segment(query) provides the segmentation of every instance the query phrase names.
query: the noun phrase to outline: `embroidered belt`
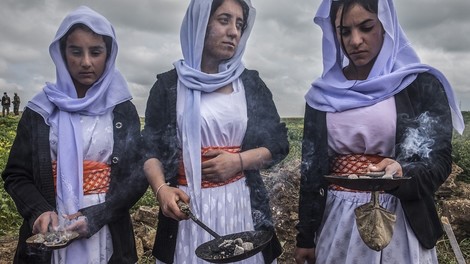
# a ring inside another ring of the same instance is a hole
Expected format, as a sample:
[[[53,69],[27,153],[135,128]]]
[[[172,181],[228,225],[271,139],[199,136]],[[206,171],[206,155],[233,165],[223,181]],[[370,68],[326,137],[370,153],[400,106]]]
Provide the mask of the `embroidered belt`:
[[[223,182],[212,182],[205,180],[201,180],[201,188],[211,188],[223,186],[237,181],[245,176],[243,172],[240,172]],[[201,149],[201,162],[203,162],[212,159],[207,157],[203,156],[207,151],[212,150],[223,150],[232,153],[239,153],[241,149],[237,146],[228,146],[226,147],[206,147]],[[185,173],[184,163],[182,158],[180,158],[179,161],[178,173],[177,177],[177,181],[179,185],[187,186],[188,185]]]
[[[85,160],[83,163],[83,191],[84,195],[93,194],[105,193],[108,191],[110,182],[111,167],[108,164],[89,160]],[[56,189],[57,179],[57,162],[53,161],[52,167],[53,171],[54,182],[54,186]]]
[[[347,154],[345,155],[338,155],[330,161],[331,173],[333,175],[342,176],[346,174],[359,174],[366,173],[368,166],[372,164],[374,165],[378,163],[384,159],[384,157],[377,155],[353,154]],[[352,192],[366,192],[364,191],[354,190],[350,189],[334,184],[330,184],[329,188],[333,190],[345,191]]]

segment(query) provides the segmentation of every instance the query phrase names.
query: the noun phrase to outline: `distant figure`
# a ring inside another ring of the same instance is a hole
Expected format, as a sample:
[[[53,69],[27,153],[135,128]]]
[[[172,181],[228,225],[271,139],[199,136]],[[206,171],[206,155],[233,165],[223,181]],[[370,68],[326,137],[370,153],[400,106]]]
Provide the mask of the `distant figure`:
[[[8,93],[4,92],[4,96],[2,98],[2,116],[5,117],[5,111],[7,112],[7,116],[9,115],[9,111],[10,105],[11,104],[10,97],[6,94]]]
[[[14,93],[14,101],[13,99],[14,113],[15,115],[19,115],[20,98],[17,94],[18,93]]]

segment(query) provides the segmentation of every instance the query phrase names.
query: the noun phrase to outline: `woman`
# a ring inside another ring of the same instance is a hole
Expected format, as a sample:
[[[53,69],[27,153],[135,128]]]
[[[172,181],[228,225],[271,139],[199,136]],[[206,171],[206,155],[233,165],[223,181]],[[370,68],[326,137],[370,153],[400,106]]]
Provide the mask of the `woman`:
[[[132,225],[128,210],[145,192],[147,184],[143,175],[134,166],[138,160],[137,149],[140,144],[140,122],[125,80],[115,66],[118,48],[113,27],[107,19],[89,8],[82,6],[66,16],[59,28],[49,50],[56,67],[56,83],[47,83],[43,90],[28,103],[20,121],[7,165],[2,175],[5,182],[5,188],[12,197],[25,221],[21,227],[15,263],[75,263],[78,259],[83,263],[135,263],[137,259]],[[39,251],[27,246],[26,239],[34,234],[63,229],[79,232],[79,238],[63,249],[51,251]]]
[[[192,221],[181,221],[189,218],[177,207],[176,201],[181,200],[189,204],[192,211],[200,220],[221,235],[253,230],[274,230],[267,193],[258,169],[277,163],[288,154],[287,129],[281,122],[269,90],[255,71],[245,69],[241,61],[245,46],[255,18],[255,10],[249,1],[235,0],[191,1],[181,28],[181,45],[184,59],[174,62],[175,69],[157,76],[157,81],[151,90],[147,104],[145,125],[143,135],[147,153],[144,170],[160,206],[157,234],[153,252],[159,263],[203,263],[195,254],[195,249],[201,244],[214,238]],[[282,252],[275,234],[263,254],[259,254],[241,263],[272,263]]]
[[[443,233],[433,199],[434,193],[450,174],[452,160],[451,153],[452,119],[458,132],[463,132],[463,121],[451,88],[445,77],[437,70],[421,63],[408,41],[398,22],[392,0],[323,0],[314,20],[323,30],[323,49],[324,71],[321,78],[316,80],[307,94],[303,141],[298,231],[295,258],[297,263],[431,263],[438,263],[435,248],[436,241]],[[386,190],[380,194],[380,205],[396,215],[393,237],[386,247],[377,251],[371,249],[363,242],[356,226],[354,209],[371,200],[370,192],[362,192],[327,184],[323,175],[375,172],[383,171],[389,177],[412,177],[398,187]]]

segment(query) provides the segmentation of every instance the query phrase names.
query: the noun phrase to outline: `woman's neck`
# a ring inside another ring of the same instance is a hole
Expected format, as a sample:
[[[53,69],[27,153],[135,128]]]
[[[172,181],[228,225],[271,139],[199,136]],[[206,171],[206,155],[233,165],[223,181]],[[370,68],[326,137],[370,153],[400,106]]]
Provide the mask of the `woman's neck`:
[[[86,94],[86,93],[91,86],[83,85],[77,82],[74,82],[75,87],[78,99],[79,98],[84,98]]]
[[[376,58],[375,58],[367,64],[362,66],[358,67],[352,64],[347,65],[343,70],[343,73],[348,80],[366,80],[368,77],[370,73],[375,62]]]
[[[206,59],[203,56],[201,64],[201,71],[208,74],[214,74],[219,72],[219,66],[220,62],[218,61]],[[232,84],[228,84],[220,88],[213,92],[227,94],[234,92]]]
[[[201,71],[205,73],[210,74],[218,73],[218,70],[219,62],[217,62],[209,60],[203,58],[201,62]]]
[[[358,68],[348,65],[343,69],[343,73],[347,80],[366,80],[370,72],[370,70],[365,70],[361,68],[358,69]]]

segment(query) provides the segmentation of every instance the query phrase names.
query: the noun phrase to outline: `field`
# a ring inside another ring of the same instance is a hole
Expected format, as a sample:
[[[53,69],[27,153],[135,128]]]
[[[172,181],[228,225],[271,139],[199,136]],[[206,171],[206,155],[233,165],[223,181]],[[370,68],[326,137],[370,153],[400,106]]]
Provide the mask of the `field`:
[[[17,213],[15,206],[10,197],[3,189],[3,182],[0,178],[0,239],[5,236],[16,236],[21,223],[21,219]],[[454,151],[453,156],[454,162],[464,170],[460,175],[458,180],[464,181],[470,183],[470,132],[468,128],[462,136],[454,133],[453,144]],[[284,119],[289,129],[289,138],[291,146],[290,152],[287,158],[277,166],[282,167],[300,159],[301,144],[303,125],[303,119],[299,118],[286,118]],[[19,118],[11,116],[7,118],[0,118],[0,173],[5,165],[11,145],[15,136],[15,130]],[[449,243],[447,239],[443,238],[437,245],[440,263],[449,264],[456,263]],[[143,205],[154,206],[155,204],[153,195],[149,190],[134,207],[133,210]],[[470,258],[470,238],[465,238],[459,241],[464,255],[467,259]],[[470,112],[463,112],[464,116],[466,120],[466,124],[470,124]],[[150,261],[141,260],[141,263],[155,263]],[[1,259],[0,263],[3,263]]]

